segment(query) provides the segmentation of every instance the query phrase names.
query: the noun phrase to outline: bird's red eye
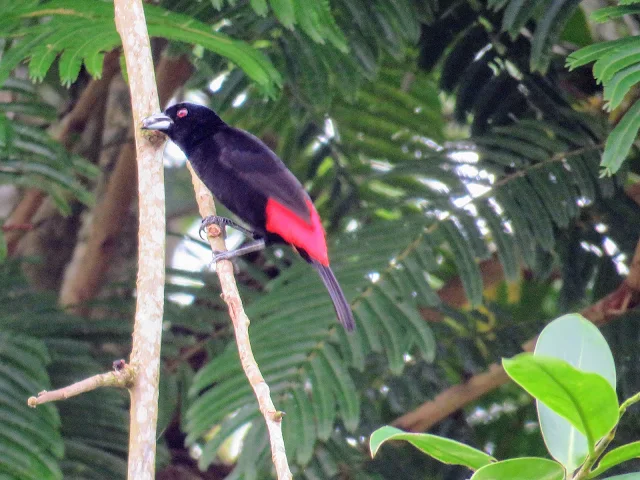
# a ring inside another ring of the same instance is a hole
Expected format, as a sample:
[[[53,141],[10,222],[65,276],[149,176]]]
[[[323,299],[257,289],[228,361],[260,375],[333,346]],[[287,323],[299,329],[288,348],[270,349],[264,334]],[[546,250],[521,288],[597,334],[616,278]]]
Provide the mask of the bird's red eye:
[[[182,118],[187,116],[188,114],[188,110],[185,108],[181,109],[176,114],[178,118]]]

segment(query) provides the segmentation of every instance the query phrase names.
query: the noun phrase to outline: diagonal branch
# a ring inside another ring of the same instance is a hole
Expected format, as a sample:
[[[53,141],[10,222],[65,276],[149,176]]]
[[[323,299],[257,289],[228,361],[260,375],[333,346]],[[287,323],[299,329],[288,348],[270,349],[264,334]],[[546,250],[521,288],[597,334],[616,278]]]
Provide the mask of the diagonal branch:
[[[216,263],[216,271],[220,280],[223,298],[228,306],[234,329],[241,364],[258,400],[260,410],[264,417],[268,428],[273,462],[275,467],[278,480],[291,480],[292,476],[288,465],[281,427],[282,413],[276,410],[270,395],[269,387],[262,375],[252,352],[248,329],[250,322],[244,311],[242,303],[235,281],[233,270],[233,265],[228,259]],[[196,175],[188,163],[200,213],[203,218],[216,214],[215,206],[212,195]],[[214,224],[206,228],[212,250],[219,251],[226,250],[220,228]]]
[[[462,384],[455,385],[438,394],[433,400],[426,402],[414,410],[405,414],[394,421],[393,425],[406,431],[419,432],[426,431],[456,411],[473,402],[509,381],[509,379],[501,365],[492,364],[487,371],[473,376],[469,380]],[[637,245],[627,278],[612,292],[594,304],[582,310],[581,314],[598,326],[603,326],[621,315],[638,304],[640,300],[640,240]],[[522,345],[523,351],[534,351],[537,335]]]
[[[114,362],[114,371],[100,374],[87,378],[75,383],[62,388],[50,391],[43,391],[38,393],[37,397],[30,397],[27,402],[30,407],[34,408],[42,404],[56,401],[65,400],[74,396],[94,390],[103,387],[109,387],[130,388],[133,384],[135,371],[129,366],[124,364],[124,360]]]

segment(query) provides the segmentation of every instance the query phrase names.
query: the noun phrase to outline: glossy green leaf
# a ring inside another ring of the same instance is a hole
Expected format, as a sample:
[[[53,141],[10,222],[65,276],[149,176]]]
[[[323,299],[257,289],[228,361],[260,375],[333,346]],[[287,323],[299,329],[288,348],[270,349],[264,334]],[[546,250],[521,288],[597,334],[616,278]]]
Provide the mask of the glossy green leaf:
[[[597,466],[593,471],[590,478],[596,478],[611,468],[622,463],[636,458],[640,458],[640,441],[636,441],[613,449],[605,454],[600,460]],[[640,473],[635,475],[640,479]]]
[[[510,359],[503,359],[503,365],[508,375],[529,393],[555,412],[562,416],[587,437],[588,444],[591,449],[599,439],[609,432],[618,421],[618,408],[617,395],[607,380],[597,374],[580,371],[563,360],[524,353]]]
[[[403,440],[408,442],[423,452],[431,456],[439,461],[447,464],[462,465],[474,470],[476,470],[495,461],[494,458],[481,451],[456,441],[447,438],[429,434],[408,433],[393,427],[385,426],[378,429],[371,434],[369,443],[372,457],[376,455],[381,445],[387,441],[396,440]]]
[[[529,458],[518,458],[502,461],[488,465],[478,470],[471,478],[471,480],[510,480],[514,479],[523,480],[564,480],[565,476],[564,468],[558,463],[547,459],[531,457]]]
[[[606,341],[597,327],[578,314],[569,314],[556,319],[543,329],[536,344],[535,355],[552,356],[564,360],[583,371],[599,374],[607,380],[614,390],[616,386],[616,372],[613,357]],[[548,449],[553,457],[571,471],[581,465],[589,452],[589,448],[586,437],[564,418],[553,411],[542,402],[537,402],[538,413],[542,434]],[[567,342],[566,338],[571,338],[571,342]],[[585,354],[588,350],[589,356]]]
[[[618,475],[611,477],[607,477],[601,480],[640,480],[640,472],[637,473],[633,473]]]

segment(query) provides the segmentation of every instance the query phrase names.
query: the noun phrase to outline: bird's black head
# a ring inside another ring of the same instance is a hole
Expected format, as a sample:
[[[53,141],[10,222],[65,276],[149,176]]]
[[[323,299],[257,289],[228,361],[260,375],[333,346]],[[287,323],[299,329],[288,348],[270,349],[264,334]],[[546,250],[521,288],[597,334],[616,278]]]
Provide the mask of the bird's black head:
[[[213,134],[219,128],[225,124],[216,113],[207,107],[191,103],[179,103],[168,108],[161,114],[153,115],[144,119],[142,123],[142,129],[162,131],[164,133],[186,153],[192,147],[198,143],[204,138]]]

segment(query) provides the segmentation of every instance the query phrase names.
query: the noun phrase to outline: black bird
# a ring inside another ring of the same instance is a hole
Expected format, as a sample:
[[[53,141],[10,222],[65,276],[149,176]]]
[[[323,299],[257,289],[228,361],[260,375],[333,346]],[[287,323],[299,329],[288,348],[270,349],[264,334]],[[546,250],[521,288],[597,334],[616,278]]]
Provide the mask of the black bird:
[[[338,319],[347,330],[354,330],[354,320],[350,307],[330,267],[324,231],[318,214],[310,198],[300,183],[273,151],[257,138],[246,131],[229,126],[213,111],[206,107],[189,103],[180,103],[165,110],[164,114],[153,115],[143,120],[143,129],[160,131],[166,134],[185,154],[200,179],[220,202],[250,226],[251,230],[246,229],[229,219],[221,217],[208,217],[204,219],[201,228],[214,224],[231,226],[253,236],[254,242],[244,247],[228,252],[215,252],[213,261],[230,258],[263,249],[267,245],[277,243],[291,244],[302,257],[317,270],[331,297]]]

